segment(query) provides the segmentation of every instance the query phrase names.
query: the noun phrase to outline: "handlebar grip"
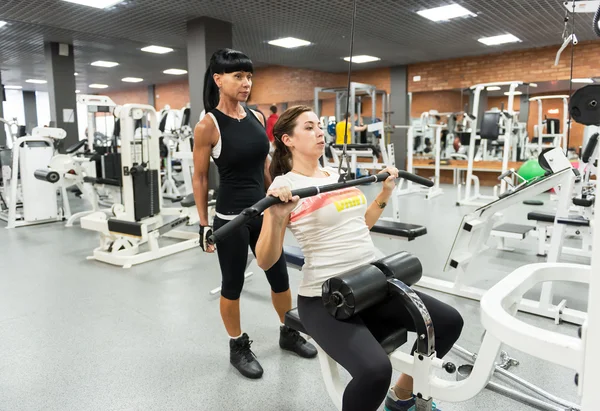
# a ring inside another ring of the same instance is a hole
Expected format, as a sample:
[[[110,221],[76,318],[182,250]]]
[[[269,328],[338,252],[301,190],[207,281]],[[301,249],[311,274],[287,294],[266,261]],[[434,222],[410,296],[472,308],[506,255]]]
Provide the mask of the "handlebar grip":
[[[399,178],[402,178],[427,187],[432,187],[434,184],[434,182],[428,179],[405,171],[399,171]]]

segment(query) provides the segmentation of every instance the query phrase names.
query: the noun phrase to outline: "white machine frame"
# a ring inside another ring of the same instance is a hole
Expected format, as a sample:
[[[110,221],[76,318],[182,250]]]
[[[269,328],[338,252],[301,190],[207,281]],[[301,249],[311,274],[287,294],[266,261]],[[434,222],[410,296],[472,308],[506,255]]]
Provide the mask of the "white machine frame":
[[[534,97],[529,99],[530,102],[537,102],[538,110],[537,124],[536,125],[534,135],[528,145],[531,150],[535,147],[535,153],[538,154],[543,150],[543,137],[554,137],[553,147],[561,147],[565,152],[567,148],[567,136],[569,127],[568,108],[569,95],[551,95],[549,96],[542,96]],[[548,130],[546,124],[546,133],[543,133],[544,128],[543,111],[543,101],[548,100],[556,100],[558,99],[562,100],[563,104],[563,114],[562,123],[563,131],[557,130]],[[534,142],[537,137],[537,144]],[[554,133],[550,131],[555,131]]]
[[[110,110],[116,108],[117,106],[115,102],[107,96],[95,95],[77,95],[77,103],[80,104],[85,105],[87,109],[87,132],[88,148],[91,153],[94,149],[94,135],[97,130],[96,115],[99,112],[112,113]],[[99,107],[108,107],[109,111],[99,111]]]
[[[456,268],[457,274],[453,281],[444,280],[423,276],[417,286],[475,300],[480,300],[487,290],[469,286],[467,282],[469,264],[478,255],[488,247],[486,243],[503,209],[520,202],[524,199],[546,191],[559,185],[563,187],[568,194],[573,191],[568,189],[575,182],[575,176],[564,154],[557,148],[552,153],[546,154],[547,158],[554,158],[559,171],[532,186],[528,187],[505,198],[478,209],[464,217],[459,228],[459,232],[445,266],[445,271]],[[557,305],[553,304],[553,283],[545,283],[539,301],[523,300],[519,308],[521,311],[553,319],[558,324],[561,320],[572,323],[581,324],[584,318],[584,313],[566,307],[566,300]],[[549,255],[559,256],[564,236],[565,224],[554,223],[554,233]],[[563,196],[559,202],[559,210],[565,207]]]
[[[0,212],[0,219],[7,222],[6,229],[38,224],[60,221],[71,216],[66,190],[64,186],[59,187],[62,201],[62,208],[58,207],[57,188],[53,185],[35,178],[34,173],[37,169],[48,167],[54,153],[54,141],[66,138],[66,132],[61,128],[37,127],[32,130],[32,135],[20,137],[13,141],[12,154],[12,163],[10,167],[6,165],[2,167],[4,185],[3,190],[4,197],[7,202],[8,209]],[[27,143],[41,143],[45,143],[46,147],[30,147]],[[21,201],[23,205],[23,213],[18,212],[18,205]]]
[[[183,208],[164,208],[162,196],[158,195],[160,213],[136,223],[140,226],[141,236],[136,236],[110,231],[107,216],[100,212],[81,218],[82,228],[100,232],[100,245],[89,258],[125,268],[157,259],[199,246],[199,233],[172,229],[184,223],[190,225],[199,221],[195,207]],[[135,215],[135,204],[133,182],[128,170],[132,169],[134,152],[139,143],[143,145],[140,149],[149,152],[148,167],[153,170],[160,170],[159,133],[156,110],[150,105],[127,104],[118,110],[121,128],[122,190],[123,204],[113,205],[113,213],[117,219],[136,224]],[[147,138],[142,137],[140,142],[134,136],[135,121],[147,117],[150,128]],[[159,242],[161,236],[182,240],[174,244],[160,247]],[[165,224],[164,216],[176,217],[175,221]],[[140,252],[140,246],[146,244],[150,247],[148,251]],[[161,189],[160,176],[157,182],[159,193]]]
[[[481,194],[479,180],[477,176],[473,174],[476,144],[476,141],[481,138],[477,134],[477,128],[476,124],[472,123],[468,154],[468,164],[465,184],[464,197],[461,183],[458,187],[458,196],[457,205],[477,206],[481,206],[496,199],[498,194],[502,194],[506,189],[506,181],[500,182],[500,193],[497,192],[497,187],[494,187],[494,192],[493,196],[488,196]],[[505,128],[506,132],[504,144],[501,174],[507,172],[512,142],[512,133],[514,118],[514,100],[517,87],[528,84],[521,81],[512,81],[510,82],[500,82],[481,84],[470,87],[474,91],[473,106],[471,109],[473,117],[479,116],[479,111],[481,92],[488,87],[509,86],[507,111],[508,115]],[[486,152],[486,146],[482,140],[481,147]]]

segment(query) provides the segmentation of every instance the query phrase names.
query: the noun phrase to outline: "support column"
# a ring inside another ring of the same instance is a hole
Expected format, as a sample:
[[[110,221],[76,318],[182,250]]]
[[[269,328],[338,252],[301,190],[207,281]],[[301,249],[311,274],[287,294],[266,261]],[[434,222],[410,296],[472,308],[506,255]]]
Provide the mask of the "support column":
[[[194,125],[199,121],[200,114],[204,108],[203,99],[204,80],[206,69],[208,68],[211,56],[216,51],[223,48],[231,48],[233,45],[232,24],[230,23],[206,17],[201,17],[187,22],[187,44],[189,88],[191,109],[191,124]]]
[[[410,120],[410,107],[408,89],[408,77],[407,66],[396,66],[391,68],[391,107],[387,109],[392,111],[390,118],[391,125],[408,125]],[[395,159],[396,167],[401,170],[406,170],[407,148],[407,130],[399,129],[395,129],[391,134],[391,141],[394,145]]]
[[[79,140],[76,109],[76,89],[73,45],[69,44],[55,43],[45,43],[46,72],[49,96],[51,120],[55,123],[57,127],[65,130],[67,134],[66,138],[59,144],[60,153],[64,153],[65,148],[77,143]]]
[[[155,85],[149,85],[148,88],[148,104],[156,108],[156,101],[155,96],[156,98],[155,91]]]
[[[25,118],[26,131],[31,135],[33,128],[37,127],[37,117],[36,96],[35,91],[23,91],[23,98]]]
[[[520,96],[520,105],[518,121],[521,122],[527,123],[528,122],[529,114],[529,108],[530,104],[529,99],[530,98],[529,94],[525,94]]]
[[[0,118],[4,118],[3,107],[3,103],[6,99],[5,96],[4,87],[2,83],[1,75],[1,71],[0,74]],[[6,128],[4,123],[0,123],[0,147],[6,147],[7,145],[6,134],[5,130]]]

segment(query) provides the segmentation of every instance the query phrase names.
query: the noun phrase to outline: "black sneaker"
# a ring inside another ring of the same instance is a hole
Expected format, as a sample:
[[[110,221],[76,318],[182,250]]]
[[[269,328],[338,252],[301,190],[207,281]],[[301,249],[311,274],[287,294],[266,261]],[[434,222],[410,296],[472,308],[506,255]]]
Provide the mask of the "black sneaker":
[[[252,342],[246,333],[237,339],[230,339],[230,363],[244,376],[251,379],[257,379],[262,377],[263,373],[263,369],[257,360],[255,355],[250,349]]]
[[[318,352],[316,348],[302,337],[299,332],[284,325],[280,327],[280,337],[279,344],[282,349],[291,351],[304,358],[313,358],[317,356]]]

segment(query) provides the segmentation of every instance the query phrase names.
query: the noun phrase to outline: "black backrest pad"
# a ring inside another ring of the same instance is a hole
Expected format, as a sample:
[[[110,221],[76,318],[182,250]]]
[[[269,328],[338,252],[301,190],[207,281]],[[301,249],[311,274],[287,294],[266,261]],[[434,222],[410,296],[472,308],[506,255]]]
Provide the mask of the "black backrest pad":
[[[598,142],[599,135],[598,133],[594,133],[589,139],[585,147],[584,151],[582,155],[582,160],[585,164],[589,163],[590,159],[594,152]]]
[[[388,278],[392,277],[397,279],[410,286],[415,284],[421,279],[422,273],[422,266],[418,258],[405,251],[401,251],[383,258],[372,263],[375,266],[381,270]]]
[[[497,140],[499,136],[500,129],[499,125],[499,121],[501,114],[500,112],[487,112],[483,115],[480,127],[480,136],[482,139],[493,140]]]
[[[546,126],[546,131],[548,134],[552,133],[557,135],[560,131],[560,119],[555,119],[549,118],[545,121],[547,121]]]

